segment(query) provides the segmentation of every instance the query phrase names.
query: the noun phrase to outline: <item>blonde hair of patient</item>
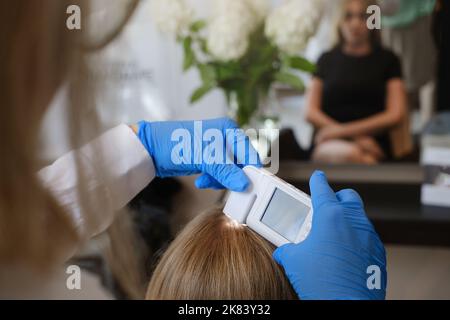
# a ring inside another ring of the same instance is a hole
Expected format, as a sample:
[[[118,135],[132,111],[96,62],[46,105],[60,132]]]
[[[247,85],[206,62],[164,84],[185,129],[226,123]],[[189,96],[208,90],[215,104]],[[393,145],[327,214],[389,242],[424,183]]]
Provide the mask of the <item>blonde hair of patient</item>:
[[[214,209],[200,215],[190,222],[176,238],[162,257],[155,270],[147,290],[147,299],[178,299],[182,300],[191,299],[210,299],[214,300],[245,299],[298,299],[284,274],[282,269],[272,258],[274,247],[264,239],[247,227],[237,224],[224,215],[220,209]]]

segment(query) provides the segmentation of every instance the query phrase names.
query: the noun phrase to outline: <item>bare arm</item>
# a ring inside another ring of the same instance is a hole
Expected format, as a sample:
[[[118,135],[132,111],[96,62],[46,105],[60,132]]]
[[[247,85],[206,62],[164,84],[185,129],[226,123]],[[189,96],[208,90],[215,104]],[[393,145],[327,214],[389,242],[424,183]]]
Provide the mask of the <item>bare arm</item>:
[[[327,126],[337,125],[339,123],[327,115],[322,111],[322,101],[323,83],[321,79],[314,77],[308,92],[308,94],[306,120],[317,128],[320,129]]]

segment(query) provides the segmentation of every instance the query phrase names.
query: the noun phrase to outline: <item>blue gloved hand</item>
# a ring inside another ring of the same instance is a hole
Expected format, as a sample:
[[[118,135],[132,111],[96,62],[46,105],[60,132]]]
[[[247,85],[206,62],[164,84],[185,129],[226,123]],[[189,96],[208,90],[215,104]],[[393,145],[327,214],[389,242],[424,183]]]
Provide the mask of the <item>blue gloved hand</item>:
[[[274,259],[283,267],[292,285],[300,299],[365,299],[378,300],[385,299],[387,278],[385,249],[380,239],[366,215],[361,198],[355,191],[349,189],[334,193],[328,183],[325,175],[321,172],[315,172],[311,178],[310,185],[313,209],[313,222],[311,232],[304,242],[297,244],[288,244],[277,249],[274,253]]]
[[[235,191],[243,191],[249,186],[249,181],[242,169],[245,165],[253,165],[260,166],[260,161],[256,151],[252,147],[248,138],[235,122],[227,118],[221,118],[212,120],[194,121],[148,122],[143,121],[139,123],[138,136],[153,159],[157,176],[162,178],[166,177],[181,176],[203,173],[196,181],[197,188],[204,188],[221,189],[225,188]]]

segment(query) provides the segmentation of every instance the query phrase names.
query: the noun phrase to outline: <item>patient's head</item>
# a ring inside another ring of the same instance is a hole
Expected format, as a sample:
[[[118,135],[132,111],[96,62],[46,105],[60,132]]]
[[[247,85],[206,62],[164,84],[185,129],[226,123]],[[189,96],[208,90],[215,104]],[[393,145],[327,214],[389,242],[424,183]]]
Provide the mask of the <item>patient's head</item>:
[[[245,226],[240,225],[230,219],[219,209],[214,209],[200,215],[190,222],[172,243],[157,266],[150,282],[147,293],[147,299],[192,299],[196,300],[211,299],[224,300],[235,299],[293,299],[297,298],[282,270],[272,258],[273,246],[260,236]]]

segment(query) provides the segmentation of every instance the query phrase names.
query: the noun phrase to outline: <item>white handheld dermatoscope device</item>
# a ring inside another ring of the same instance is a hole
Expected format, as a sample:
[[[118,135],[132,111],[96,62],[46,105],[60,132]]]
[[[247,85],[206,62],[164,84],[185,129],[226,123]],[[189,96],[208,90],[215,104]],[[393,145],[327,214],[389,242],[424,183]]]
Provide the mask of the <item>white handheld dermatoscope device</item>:
[[[247,191],[242,193],[231,192],[229,196],[223,211],[228,216],[241,224],[245,224],[250,228],[278,247],[288,243],[298,243],[306,239],[311,229],[313,211],[310,197],[306,194],[266,170],[248,166],[243,169],[251,183]]]

